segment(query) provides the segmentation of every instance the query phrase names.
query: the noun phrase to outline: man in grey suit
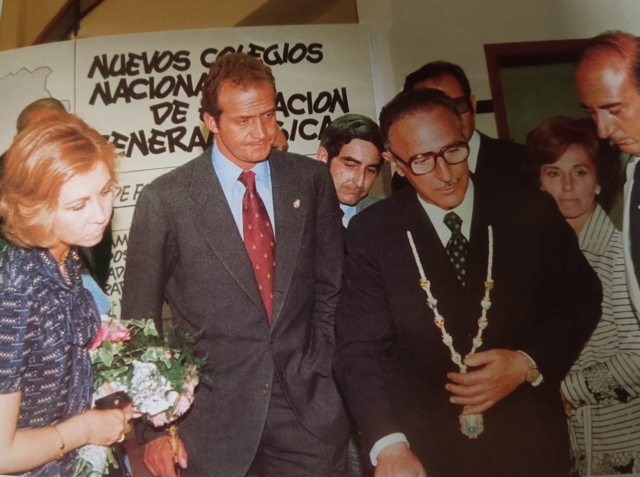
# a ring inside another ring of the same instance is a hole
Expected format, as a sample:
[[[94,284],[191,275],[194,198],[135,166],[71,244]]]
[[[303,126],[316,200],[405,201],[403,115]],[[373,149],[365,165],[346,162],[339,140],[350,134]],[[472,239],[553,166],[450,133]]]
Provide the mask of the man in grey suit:
[[[310,159],[271,149],[277,131],[275,81],[269,68],[246,54],[226,54],[215,62],[204,85],[202,104],[205,125],[217,137],[214,146],[192,161],[159,178],[145,188],[138,201],[130,233],[122,316],[136,319],[151,314],[159,325],[164,298],[170,304],[175,327],[193,333],[205,331],[196,348],[201,356],[208,355],[208,365],[189,413],[179,427],[189,457],[186,476],[289,475],[340,475],[344,469],[349,424],[332,376],[332,355],[334,347],[334,310],[340,283],[343,242],[338,202],[328,169]],[[155,475],[173,475],[172,453],[164,436],[146,445],[145,463]]]
[[[342,221],[345,229],[353,216],[379,199],[368,195],[378,175],[383,164],[382,154],[384,150],[381,133],[378,125],[368,117],[357,114],[347,114],[334,120],[321,134],[321,143],[317,153],[317,160],[326,163],[329,167],[340,202],[340,207],[344,213]]]

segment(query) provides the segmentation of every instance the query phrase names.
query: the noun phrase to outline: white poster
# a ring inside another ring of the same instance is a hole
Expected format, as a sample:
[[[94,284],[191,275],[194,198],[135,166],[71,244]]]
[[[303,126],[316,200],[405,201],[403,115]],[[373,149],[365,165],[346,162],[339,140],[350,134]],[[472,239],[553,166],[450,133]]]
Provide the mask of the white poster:
[[[60,42],[8,51],[0,53],[0,107],[2,111],[2,127],[0,127],[0,154],[4,153],[9,147],[16,133],[16,122],[20,113],[25,106],[38,99],[52,97],[61,101],[69,112],[74,112],[74,58],[75,42]]]
[[[201,122],[200,102],[202,84],[211,65],[220,54],[242,51],[261,59],[271,67],[277,82],[277,119],[289,142],[290,151],[314,156],[319,144],[319,135],[332,120],[349,112],[376,118],[367,28],[356,25],[330,25],[218,29],[153,33],[90,39],[55,44],[71,48],[71,60],[67,73],[72,75],[75,57],[75,81],[70,77],[67,85],[74,94],[71,100],[77,114],[111,141],[122,155],[120,179],[112,224],[114,239],[108,294],[118,315],[123,282],[128,233],[136,201],[143,187],[160,175],[196,157],[212,142],[213,137]],[[22,55],[14,55],[9,62],[20,65]],[[46,46],[17,50],[30,53]],[[6,53],[0,53],[0,64],[4,65]],[[0,84],[0,95],[5,94]]]

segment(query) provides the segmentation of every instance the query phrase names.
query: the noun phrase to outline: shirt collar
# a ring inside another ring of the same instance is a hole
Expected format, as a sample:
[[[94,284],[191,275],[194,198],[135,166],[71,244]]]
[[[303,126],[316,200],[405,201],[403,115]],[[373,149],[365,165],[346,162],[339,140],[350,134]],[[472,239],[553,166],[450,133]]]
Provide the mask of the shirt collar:
[[[349,222],[353,216],[355,216],[357,212],[357,206],[353,206],[342,204],[340,204],[340,207],[343,212],[343,217],[342,221],[345,228],[347,227]]]
[[[218,148],[217,142],[215,142],[212,149],[212,160],[214,168],[217,174],[223,190],[227,190],[234,186],[243,170],[226,157]],[[265,160],[255,164],[251,170],[256,174],[256,182],[261,181],[270,192],[272,188],[269,161]]]
[[[475,130],[471,138],[468,143],[470,151],[469,156],[467,161],[469,169],[473,174],[476,171],[481,138],[477,130]]]
[[[453,209],[448,210],[444,210],[432,204],[426,202],[418,195],[419,201],[426,212],[436,231],[443,245],[446,245],[452,233],[444,223],[444,218],[447,213],[454,212],[462,219],[461,233],[469,240],[470,237],[471,223],[473,213],[474,197],[474,186],[470,177],[468,187],[463,200],[458,206]]]

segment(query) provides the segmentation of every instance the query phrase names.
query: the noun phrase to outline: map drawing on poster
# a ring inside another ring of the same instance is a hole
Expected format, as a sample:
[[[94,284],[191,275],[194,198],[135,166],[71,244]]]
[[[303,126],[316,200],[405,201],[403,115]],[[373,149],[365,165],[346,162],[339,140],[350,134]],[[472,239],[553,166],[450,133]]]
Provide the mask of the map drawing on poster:
[[[7,150],[11,143],[16,132],[16,122],[21,111],[33,101],[44,98],[56,98],[63,103],[67,111],[74,112],[73,106],[74,90],[74,43],[66,42],[3,52],[0,56],[0,103],[2,110],[2,128],[0,128],[0,154]]]
[[[63,44],[72,45],[69,69],[72,103],[69,108],[113,143],[121,156],[119,181],[114,206],[112,260],[107,292],[118,315],[125,267],[128,233],[137,199],[144,186],[159,176],[196,157],[213,142],[213,136],[202,123],[200,105],[203,82],[211,65],[219,55],[241,51],[260,59],[272,68],[277,87],[277,120],[289,142],[290,151],[315,157],[321,133],[333,119],[350,112],[376,118],[367,28],[357,25],[328,25],[218,29],[152,33],[80,40]],[[4,107],[17,90],[0,82],[0,106]],[[56,68],[43,62],[28,69],[50,79]],[[19,58],[11,58],[17,69],[27,68]],[[5,63],[5,53],[0,53],[0,63]],[[45,47],[33,47],[18,51],[37,50]]]

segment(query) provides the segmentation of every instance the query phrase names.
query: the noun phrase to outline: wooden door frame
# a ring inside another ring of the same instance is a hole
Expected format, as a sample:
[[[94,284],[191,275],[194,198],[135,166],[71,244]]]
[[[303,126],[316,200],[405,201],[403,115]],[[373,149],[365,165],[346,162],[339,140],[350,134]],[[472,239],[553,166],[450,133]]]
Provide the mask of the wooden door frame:
[[[507,67],[547,65],[557,63],[569,63],[577,61],[579,55],[589,41],[588,39],[543,41],[510,43],[484,44],[484,50],[496,123],[498,138],[505,140],[510,140],[503,89],[499,69]]]

